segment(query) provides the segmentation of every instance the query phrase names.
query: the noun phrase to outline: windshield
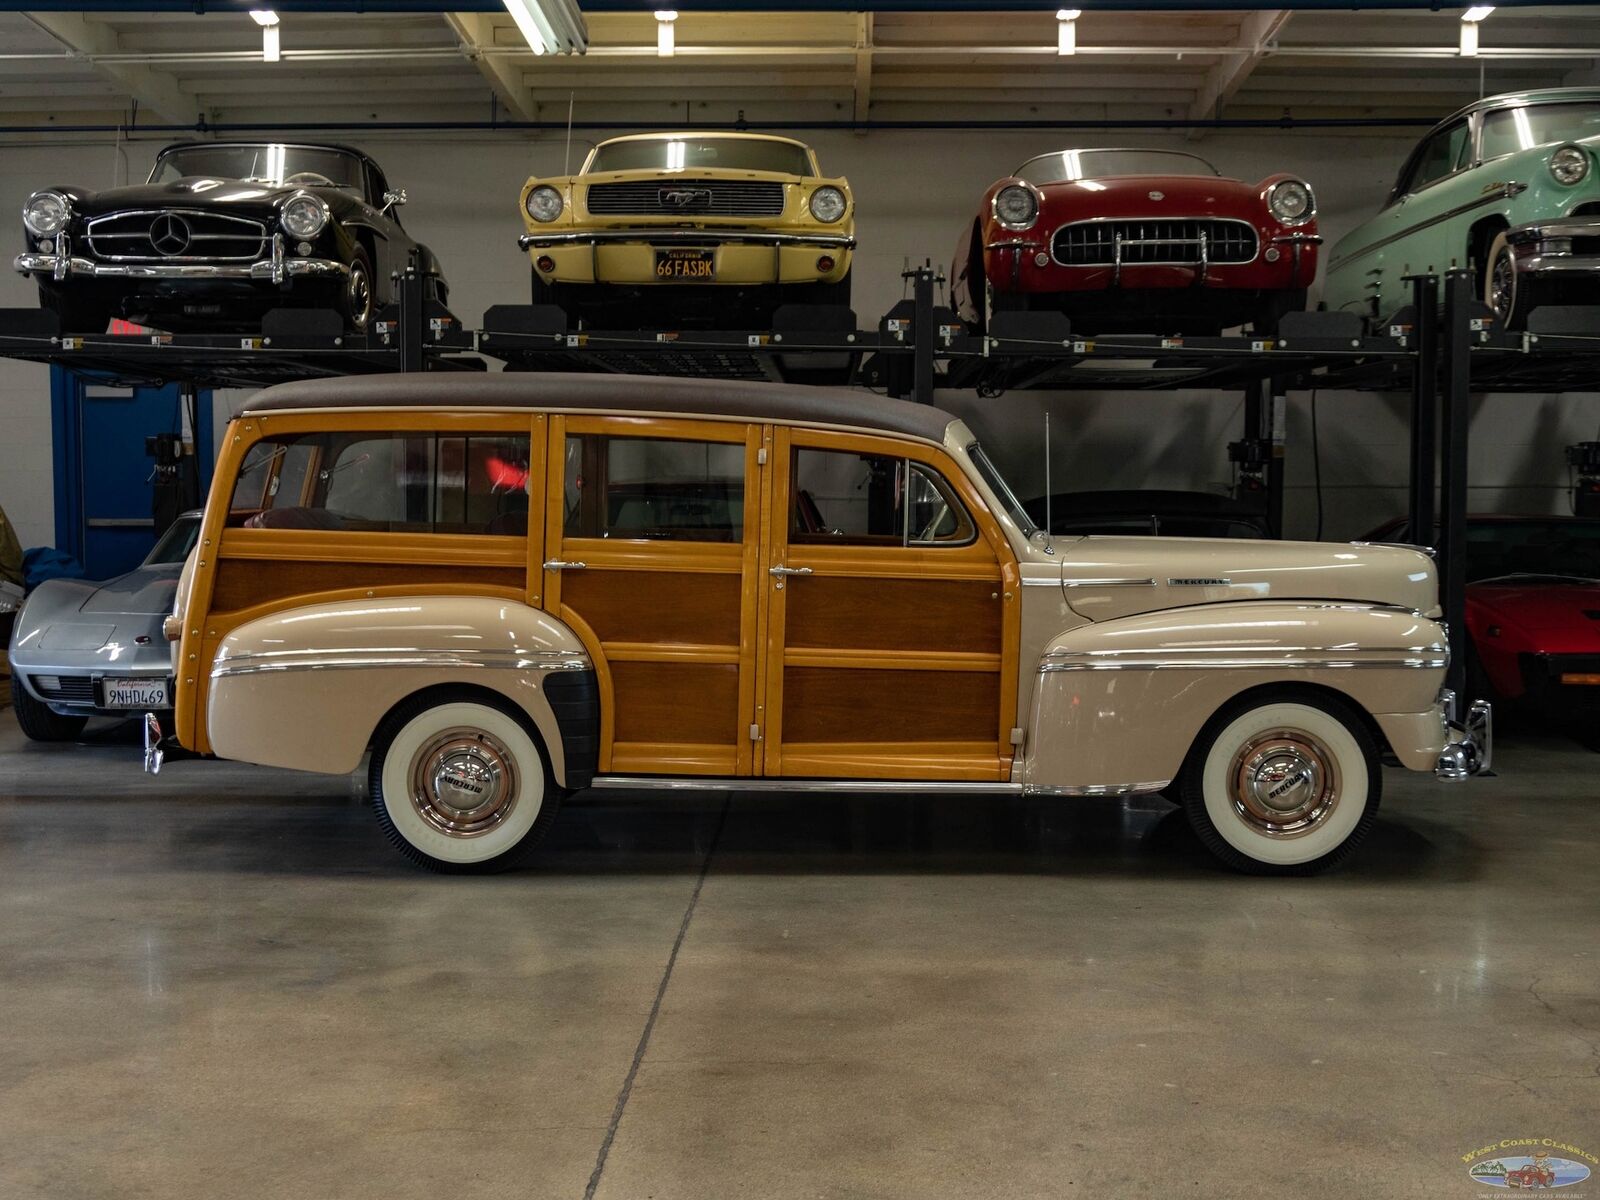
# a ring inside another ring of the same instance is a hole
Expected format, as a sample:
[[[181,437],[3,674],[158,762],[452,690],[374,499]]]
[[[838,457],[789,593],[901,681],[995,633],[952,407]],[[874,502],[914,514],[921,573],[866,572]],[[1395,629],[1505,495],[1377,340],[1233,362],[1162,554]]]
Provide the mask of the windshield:
[[[146,566],[182,563],[193,548],[200,528],[199,516],[184,516],[178,518],[157,541],[153,548],[142,564]]]
[[[665,138],[631,139],[605,143],[597,148],[585,173],[643,170],[671,170],[717,168],[768,172],[800,176],[812,174],[807,149],[797,143],[750,138],[709,137],[705,138]]]
[[[1544,104],[1490,111],[1483,118],[1481,157],[1486,160],[1541,146],[1600,136],[1600,100],[1575,103]]]
[[[1557,576],[1575,579],[1600,579],[1600,521],[1554,519],[1545,521],[1487,522],[1469,525],[1467,533],[1467,580],[1474,582],[1518,576]]]
[[[1005,508],[1007,513],[1025,536],[1031,538],[1039,530],[1000,473],[977,442],[968,444],[967,454],[985,483]]]
[[[1058,182],[1119,176],[1218,176],[1216,169],[1204,159],[1182,152],[1159,150],[1125,149],[1090,150],[1070,150],[1042,155],[1027,162],[1015,172],[1017,177],[1037,185]]]
[[[251,182],[274,186],[338,187],[358,191],[362,190],[362,159],[352,154],[328,148],[276,144],[220,145],[182,147],[167,151],[157,160],[150,183],[165,183],[185,178],[215,178]]]

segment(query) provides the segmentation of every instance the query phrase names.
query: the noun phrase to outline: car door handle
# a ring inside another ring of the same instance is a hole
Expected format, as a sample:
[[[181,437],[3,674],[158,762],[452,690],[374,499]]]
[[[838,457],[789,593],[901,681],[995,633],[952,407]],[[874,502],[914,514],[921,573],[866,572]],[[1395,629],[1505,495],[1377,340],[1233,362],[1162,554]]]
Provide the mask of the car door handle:
[[[808,567],[801,567],[797,568],[785,566],[780,564],[769,568],[769,574],[776,577],[797,576],[809,576],[813,574],[813,569]]]
[[[543,562],[543,568],[548,571],[578,570],[586,569],[587,565],[584,561],[568,561],[552,559]]]

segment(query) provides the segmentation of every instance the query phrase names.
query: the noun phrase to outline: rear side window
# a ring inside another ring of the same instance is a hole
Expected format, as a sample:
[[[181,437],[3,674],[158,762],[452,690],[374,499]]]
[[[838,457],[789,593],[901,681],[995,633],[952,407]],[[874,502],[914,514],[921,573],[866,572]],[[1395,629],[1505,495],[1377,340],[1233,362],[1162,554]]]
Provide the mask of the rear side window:
[[[737,443],[584,434],[567,436],[565,449],[563,530],[566,537],[741,542],[744,522],[745,445]]]
[[[961,545],[974,538],[973,522],[947,482],[930,468],[905,458],[851,452],[798,448],[793,451],[789,537],[791,544],[902,546]]]
[[[252,447],[237,477],[229,523],[248,527],[419,533],[525,535],[527,529],[530,438],[525,434],[464,434],[354,432],[309,434],[261,441]]]

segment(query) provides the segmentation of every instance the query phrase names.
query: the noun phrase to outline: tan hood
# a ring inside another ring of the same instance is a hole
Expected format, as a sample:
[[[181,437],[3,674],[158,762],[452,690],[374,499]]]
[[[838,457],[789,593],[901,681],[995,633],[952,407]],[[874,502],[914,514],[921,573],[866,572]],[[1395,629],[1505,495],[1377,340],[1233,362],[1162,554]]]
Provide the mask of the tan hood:
[[[1419,551],[1387,546],[1313,542],[1286,542],[1225,539],[1091,536],[1056,545],[1062,557],[1062,580],[1067,602],[1083,619],[1098,621],[1175,607],[1250,599],[1342,601],[1396,606],[1430,615],[1438,614],[1438,592],[1434,563]]]

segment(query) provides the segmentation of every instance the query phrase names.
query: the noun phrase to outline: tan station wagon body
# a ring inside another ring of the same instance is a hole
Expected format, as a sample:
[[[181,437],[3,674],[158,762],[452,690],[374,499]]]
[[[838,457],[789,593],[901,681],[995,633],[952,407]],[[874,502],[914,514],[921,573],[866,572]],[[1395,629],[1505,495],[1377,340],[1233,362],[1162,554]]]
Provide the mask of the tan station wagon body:
[[[1441,689],[1448,657],[1431,560],[1403,547],[1153,538],[1049,538],[1034,530],[967,427],[940,410],[837,390],[637,377],[502,375],[373,377],[286,385],[263,392],[231,423],[196,553],[186,569],[174,618],[177,740],[190,749],[263,764],[346,773],[372,748],[374,791],[387,779],[392,838],[415,859],[448,869],[499,860],[508,813],[542,761],[550,797],[589,786],[831,787],[1098,795],[1159,791],[1207,770],[1205,755],[1237,711],[1265,713],[1214,774],[1235,780],[1247,833],[1267,839],[1265,858],[1222,830],[1244,857],[1281,869],[1323,860],[1326,814],[1377,804],[1355,780],[1385,752],[1406,767],[1466,775],[1481,766],[1485,733],[1453,734]],[[472,704],[515,723],[500,733],[478,731]]]

